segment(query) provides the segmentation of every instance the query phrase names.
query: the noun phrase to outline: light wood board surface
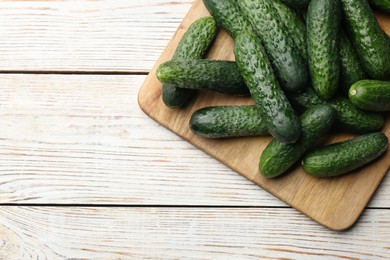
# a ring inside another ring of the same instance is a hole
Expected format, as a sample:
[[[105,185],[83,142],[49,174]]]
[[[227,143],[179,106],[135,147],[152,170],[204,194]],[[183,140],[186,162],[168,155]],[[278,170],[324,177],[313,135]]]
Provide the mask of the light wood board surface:
[[[61,259],[262,259],[266,258],[305,259],[387,259],[390,240],[390,179],[387,174],[356,226],[345,232],[333,232],[319,225],[251,182],[152,120],[143,113],[137,103],[137,94],[142,83],[190,8],[193,1],[145,0],[74,0],[65,1],[25,0],[19,1],[0,1],[1,40],[0,45],[0,210],[0,259]]]
[[[231,97],[225,95],[203,92],[185,109],[173,110],[166,107],[163,103],[161,97],[161,84],[156,77],[156,70],[161,63],[168,60],[172,57],[177,45],[186,29],[196,20],[209,14],[202,1],[198,0],[194,4],[169,44],[144,83],[139,94],[139,102],[142,109],[155,120],[209,154],[226,165],[316,221],[330,229],[343,230],[352,226],[364,209],[390,166],[390,149],[380,159],[369,165],[350,174],[335,178],[317,178],[307,175],[301,167],[296,167],[286,175],[275,179],[267,179],[262,177],[258,170],[259,159],[262,152],[270,141],[269,137],[234,138],[221,140],[213,140],[199,137],[193,134],[188,127],[190,118],[193,112],[202,107],[221,105],[244,105],[253,104],[253,100],[249,98]],[[218,36],[207,58],[222,60],[234,60],[232,39],[223,31]],[[330,135],[326,143],[332,143],[354,137],[347,134]],[[390,138],[390,118],[381,130]],[[386,31],[390,31],[390,19],[380,22]]]

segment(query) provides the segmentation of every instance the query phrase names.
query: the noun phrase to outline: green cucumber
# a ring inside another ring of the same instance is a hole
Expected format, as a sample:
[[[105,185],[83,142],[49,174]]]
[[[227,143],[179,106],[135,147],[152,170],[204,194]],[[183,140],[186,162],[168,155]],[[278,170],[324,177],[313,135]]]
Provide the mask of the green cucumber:
[[[273,178],[280,175],[286,171],[299,160],[301,159],[302,155],[320,139],[332,126],[336,116],[335,112],[331,105],[326,103],[322,103],[307,110],[300,118],[302,128],[302,132],[301,136],[295,144],[285,144],[280,142],[275,139],[269,143],[269,144],[263,152],[260,159],[259,168],[262,175],[267,178]]]
[[[259,37],[261,38],[274,70],[282,88],[289,92],[299,92],[305,88],[309,79],[309,76],[306,62],[300,53],[288,31],[282,22],[278,13],[270,0],[242,0],[237,2],[242,11],[248,18]]]
[[[369,76],[375,79],[384,80],[390,75],[390,46],[386,34],[382,31],[374,14],[367,1],[365,0],[341,0],[345,16],[349,36],[352,43],[361,62],[362,67]]]
[[[375,7],[385,12],[390,13],[390,0],[369,0],[370,4]]]
[[[248,95],[249,91],[239,71],[235,62],[231,61],[212,60],[194,59],[188,59],[186,60],[174,60],[166,62],[160,65],[157,71],[157,77],[161,83],[176,87],[191,89],[208,90],[229,94],[240,95]]]
[[[240,34],[236,37],[234,51],[238,68],[248,87],[257,107],[259,108],[261,115],[264,119],[268,130],[278,140],[285,143],[292,143],[299,139],[301,130],[298,119],[294,111],[282,90],[274,74],[266,53],[259,39],[252,32],[245,32]]]
[[[305,171],[311,175],[319,177],[328,177],[337,176],[354,170],[374,160],[384,153],[387,149],[388,143],[388,138],[382,133],[377,132],[365,135],[352,139],[323,147],[307,154],[303,160],[303,167]]]
[[[335,126],[337,129],[342,131],[363,134],[379,130],[383,126],[384,122],[384,118],[381,114],[377,113],[370,112],[362,110],[356,107],[346,98],[339,97],[331,101],[332,106],[334,107],[337,113],[337,120]]]
[[[373,111],[390,111],[390,81],[366,80],[362,80],[352,85],[349,91],[349,98],[352,103],[359,108],[366,110]]]
[[[367,78],[367,77],[354,50],[353,46],[345,33],[341,30],[340,39],[340,66],[341,72],[340,70],[341,75],[340,80],[340,88],[344,94],[348,93],[350,87],[356,82]]]
[[[340,4],[339,0],[312,0],[309,5],[307,16],[307,38],[308,46],[309,66],[311,75],[312,85],[319,97],[325,100],[328,100],[332,98],[336,92],[339,84],[340,73],[339,54],[339,28],[341,12]]]
[[[342,97],[338,97],[328,102],[332,105],[336,112],[336,120],[334,127],[342,131],[363,134],[379,130],[384,124],[384,119],[382,115],[378,113],[375,113],[362,110],[354,106],[347,98]],[[292,105],[297,111],[301,113],[305,111],[311,107],[326,101],[321,100],[311,88],[308,88],[305,92],[293,95],[289,93],[288,97]]]
[[[267,128],[261,116],[258,108],[254,106],[217,106],[215,107],[208,107],[197,110],[192,115],[190,121],[190,129],[196,134],[203,137],[212,138],[240,137],[241,136],[253,136],[257,135],[262,136],[269,135]]]
[[[206,53],[209,47],[213,41],[215,37],[217,32],[217,28],[215,20],[211,17],[205,17],[197,20],[191,25],[183,36],[174,54],[173,59],[180,59],[184,58],[191,59],[198,59],[203,57]],[[162,85],[162,99],[165,105],[171,108],[176,108],[183,107],[195,94],[194,90],[178,88],[173,86],[167,85]]]
[[[235,0],[203,0],[203,2],[206,7],[211,14],[220,26],[223,28],[234,38],[242,31],[246,31],[251,30],[251,25],[241,13]]]
[[[306,62],[308,59],[307,51],[306,44],[307,46],[306,39],[306,24],[296,10],[292,9],[280,0],[273,0],[272,2],[278,13],[283,23],[290,34],[295,43],[295,46],[299,49],[300,53]]]
[[[284,2],[288,5],[294,8],[302,9],[306,9],[308,6],[311,0],[283,0],[283,2]]]

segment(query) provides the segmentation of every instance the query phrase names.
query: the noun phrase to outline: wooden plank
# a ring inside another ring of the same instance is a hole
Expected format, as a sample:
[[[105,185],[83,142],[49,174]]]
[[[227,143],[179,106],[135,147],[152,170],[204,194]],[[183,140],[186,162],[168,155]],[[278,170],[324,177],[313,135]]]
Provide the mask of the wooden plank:
[[[142,112],[137,103],[137,91],[147,76],[117,76],[47,75],[17,75],[0,75],[0,203],[29,203],[102,204],[221,205],[282,206],[286,205],[268,193],[175,135],[150,119]],[[390,178],[386,177],[370,206],[390,208]]]
[[[0,255],[7,259],[56,259],[60,258],[119,259],[130,257],[136,259],[280,259],[387,259],[389,251],[390,218],[387,210],[368,210],[363,214],[358,227],[343,233],[330,231],[316,224],[292,209],[254,209],[156,208],[72,208],[28,207],[0,207],[0,230],[2,242],[0,246]]]
[[[365,207],[390,167],[390,149],[377,161],[350,174],[335,178],[316,178],[305,173],[300,166],[295,167],[288,174],[276,179],[267,179],[261,176],[258,169],[260,155],[270,141],[271,137],[257,137],[220,140],[211,140],[194,135],[188,127],[182,127],[187,125],[193,112],[202,107],[224,105],[244,105],[253,104],[253,100],[249,98],[240,98],[219,94],[202,92],[186,109],[173,110],[166,107],[163,103],[161,97],[161,84],[156,77],[155,73],[159,65],[171,58],[186,28],[198,18],[209,15],[202,1],[198,0],[194,4],[176,33],[144,83],[139,94],[139,103],[143,110],[155,120],[247,178],[326,227],[336,230],[346,229],[354,223]],[[234,59],[232,39],[225,33],[220,33],[209,54],[208,59]],[[328,138],[327,143],[332,143],[354,137],[348,134],[338,134]],[[387,120],[382,131],[390,138],[390,120]],[[390,31],[390,19],[382,19],[381,24],[386,31]]]
[[[48,1],[1,1],[0,10],[0,23],[2,27],[0,34],[1,41],[0,50],[0,71],[71,71],[148,72],[151,68],[173,34],[194,0],[180,0],[176,1],[164,0],[146,0],[140,1],[134,0],[62,1],[58,0]]]
[[[0,75],[0,203],[127,204],[158,205],[193,205],[282,206],[286,205],[268,193],[159,125],[145,115],[137,105],[137,91],[147,76],[117,76],[47,75],[11,75]],[[386,177],[370,206],[390,208],[390,178]]]

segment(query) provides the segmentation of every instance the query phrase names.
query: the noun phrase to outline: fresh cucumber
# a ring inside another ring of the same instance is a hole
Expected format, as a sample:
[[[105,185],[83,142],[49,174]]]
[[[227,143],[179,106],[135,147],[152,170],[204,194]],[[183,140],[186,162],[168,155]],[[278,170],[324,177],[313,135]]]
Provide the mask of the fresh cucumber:
[[[366,0],[341,0],[347,25],[348,32],[352,43],[361,62],[362,67],[369,76],[375,79],[384,80],[390,75],[390,46],[386,34],[382,31],[374,14]]]
[[[388,143],[388,138],[382,133],[377,132],[365,135],[352,139],[323,147],[307,154],[303,160],[303,167],[306,172],[314,176],[321,177],[328,177],[337,176],[349,172],[362,166],[374,160],[384,153],[387,149]]]
[[[174,54],[173,59],[181,59],[185,58],[190,59],[198,59],[203,57],[206,53],[209,47],[213,41],[215,37],[217,32],[217,28],[215,20],[211,17],[205,17],[197,20],[191,25],[183,36]],[[165,105],[171,108],[177,108],[182,107],[195,95],[195,91],[190,89],[177,88],[173,86],[167,85],[162,85],[162,99]]]
[[[303,10],[307,8],[311,0],[283,0],[283,2],[284,2],[290,6],[294,8],[303,9]]]
[[[308,47],[309,65],[313,87],[320,98],[327,100],[331,99],[336,92],[339,84],[340,73],[339,54],[339,28],[341,12],[340,4],[339,0],[312,0],[309,5],[307,16],[307,37]]]
[[[363,80],[354,84],[350,89],[349,94],[349,98],[352,103],[356,106],[362,109],[372,111],[390,111],[390,81],[367,80]]]
[[[385,12],[390,13],[390,0],[369,0],[370,4],[375,7]]]
[[[260,41],[257,36],[250,32],[243,32],[236,37],[234,51],[239,70],[250,91],[251,95],[260,111],[261,115],[264,119],[268,130],[278,140],[285,143],[292,143],[299,139],[301,130],[298,119],[294,111],[282,90],[279,86],[278,82],[274,74],[266,53]]]
[[[189,59],[185,60],[174,60],[166,62],[160,65],[157,71],[157,77],[161,83],[176,87],[192,89],[209,90],[228,94],[241,95],[247,95],[249,92],[235,62],[231,61],[210,60],[196,59]]]
[[[261,135],[259,136],[270,135],[263,119],[261,116],[258,108],[254,106],[216,106],[214,107],[208,107],[197,110],[192,115],[190,121],[190,129],[196,134],[203,137],[212,138],[220,138],[233,137],[248,136]]]
[[[301,136],[295,144],[288,144],[282,143],[275,139],[270,143],[263,152],[260,159],[259,168],[262,175],[267,178],[273,178],[280,175],[286,171],[301,158],[301,156],[321,138],[332,126],[336,116],[336,114],[332,106],[326,103],[322,103],[307,110],[300,118],[302,128],[302,132]]]
[[[340,39],[340,66],[341,72],[340,70],[341,75],[340,80],[340,89],[344,94],[348,93],[350,87],[356,82],[367,78],[367,77],[363,69],[352,45],[346,34],[341,30]]]
[[[378,113],[375,113],[362,110],[354,106],[347,98],[342,97],[338,97],[328,102],[332,105],[336,112],[336,121],[333,128],[346,132],[356,133],[363,134],[379,130],[384,124],[384,119],[382,115]],[[293,107],[298,111],[302,113],[311,107],[326,101],[321,100],[311,88],[308,88],[305,92],[293,95],[289,93],[288,97]]]
[[[203,0],[203,2],[206,7],[211,14],[220,26],[223,28],[234,38],[242,31],[246,31],[251,30],[251,25],[241,13],[235,0]]]
[[[305,88],[309,79],[308,70],[306,64],[306,62],[300,53],[288,31],[282,22],[277,11],[270,0],[242,0],[237,2],[244,14],[245,14],[263,43],[270,60],[282,88],[289,92],[299,92]]]
[[[337,113],[337,118],[335,126],[337,129],[346,132],[350,132],[354,133],[363,134],[379,130],[383,126],[384,122],[384,118],[381,114],[362,110],[356,107],[346,98],[339,97],[331,101],[332,106],[334,107]]]
[[[294,41],[297,48],[299,49],[300,53],[306,62],[308,59],[307,51],[306,44],[307,46],[306,37],[306,25],[302,18],[297,11],[288,6],[280,0],[273,0],[272,2],[278,13],[283,23],[288,31],[289,31],[290,35]]]

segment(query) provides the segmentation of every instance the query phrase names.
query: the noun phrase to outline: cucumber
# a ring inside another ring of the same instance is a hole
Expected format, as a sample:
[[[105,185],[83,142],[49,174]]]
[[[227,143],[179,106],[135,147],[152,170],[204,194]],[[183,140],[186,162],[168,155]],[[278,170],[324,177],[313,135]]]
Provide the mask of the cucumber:
[[[352,139],[323,147],[307,154],[303,160],[303,167],[305,171],[311,175],[319,177],[328,177],[337,176],[349,172],[362,166],[374,160],[384,153],[387,149],[388,143],[388,138],[382,133],[377,132],[365,135]]]
[[[390,75],[390,45],[386,35],[380,27],[367,1],[365,0],[341,0],[345,16],[349,36],[352,43],[361,62],[362,67],[369,76],[375,79],[384,80]]]
[[[346,132],[350,132],[354,133],[363,134],[379,130],[383,126],[384,122],[384,118],[381,114],[372,112],[364,111],[354,106],[348,99],[339,97],[331,101],[332,105],[335,109],[337,113],[337,118],[335,126],[337,129]]]
[[[339,84],[340,71],[339,56],[339,28],[341,12],[340,4],[339,0],[312,0],[309,5],[307,16],[307,38],[308,46],[309,66],[311,75],[312,85],[319,97],[325,100],[328,100],[332,98],[336,92]]]
[[[231,61],[206,60],[200,59],[188,59],[186,60],[174,60],[166,62],[160,65],[157,71],[157,77],[161,83],[176,87],[192,89],[209,90],[228,94],[241,95],[248,95],[249,91],[239,71],[235,62]]]
[[[203,2],[206,7],[211,14],[220,26],[223,28],[234,38],[242,31],[251,31],[251,25],[241,13],[235,0],[203,0]]]
[[[349,94],[349,98],[352,103],[359,108],[366,110],[373,111],[390,111],[390,81],[367,80],[363,80],[354,84],[350,89]]]
[[[369,0],[370,4],[375,7],[385,12],[390,13],[390,0]]]
[[[283,2],[284,2],[288,5],[294,8],[302,9],[306,9],[308,6],[311,0],[283,0]]]
[[[209,47],[213,41],[215,37],[217,32],[217,28],[215,20],[211,17],[205,17],[197,20],[191,25],[183,36],[174,54],[173,59],[180,59],[184,58],[191,59],[198,59],[203,57],[206,53]],[[176,108],[183,107],[196,93],[194,90],[178,88],[172,86],[166,85],[162,85],[162,99],[165,105],[170,108]]]
[[[292,143],[299,139],[301,130],[298,119],[294,111],[284,93],[279,86],[278,82],[274,74],[266,53],[262,45],[257,36],[250,32],[245,32],[238,35],[235,40],[234,51],[238,68],[248,87],[257,107],[259,108],[261,115],[264,119],[268,130],[275,138],[284,143]]]
[[[308,70],[306,64],[306,62],[300,53],[288,31],[282,22],[278,13],[270,0],[242,0],[237,2],[244,14],[245,14],[263,43],[271,63],[282,88],[289,92],[299,92],[305,88],[309,79]]]
[[[332,126],[336,116],[335,112],[331,105],[326,103],[322,103],[307,110],[300,118],[302,128],[302,132],[301,136],[295,144],[285,144],[280,142],[275,139],[269,143],[269,144],[263,152],[260,159],[259,168],[262,175],[267,178],[273,178],[280,175],[286,171],[299,160],[300,160],[302,155],[320,139]]]
[[[264,121],[261,116],[258,108],[254,106],[217,106],[215,107],[208,107],[197,110],[192,115],[190,121],[190,129],[196,134],[203,137],[212,138],[240,137],[241,136],[253,136],[257,135],[261,136],[270,135]]]
[[[367,77],[363,69],[352,45],[346,34],[341,30],[340,39],[340,64],[341,68],[340,89],[344,94],[348,93],[350,87],[356,82],[367,78]]]
[[[306,25],[302,18],[297,11],[291,8],[284,3],[280,0],[273,0],[272,2],[278,13],[280,17],[282,22],[286,27],[295,43],[295,45],[299,50],[301,55],[306,62],[308,59],[307,51],[306,44],[307,46],[306,37]]]
[[[362,110],[354,106],[347,98],[342,97],[338,97],[328,102],[332,105],[336,112],[336,121],[333,127],[344,132],[349,132],[363,134],[379,130],[384,124],[384,119],[382,115],[378,113],[375,113]],[[289,94],[288,97],[292,105],[297,111],[301,112],[305,111],[311,107],[326,101],[321,100],[311,88],[308,88],[305,92],[293,95]]]

